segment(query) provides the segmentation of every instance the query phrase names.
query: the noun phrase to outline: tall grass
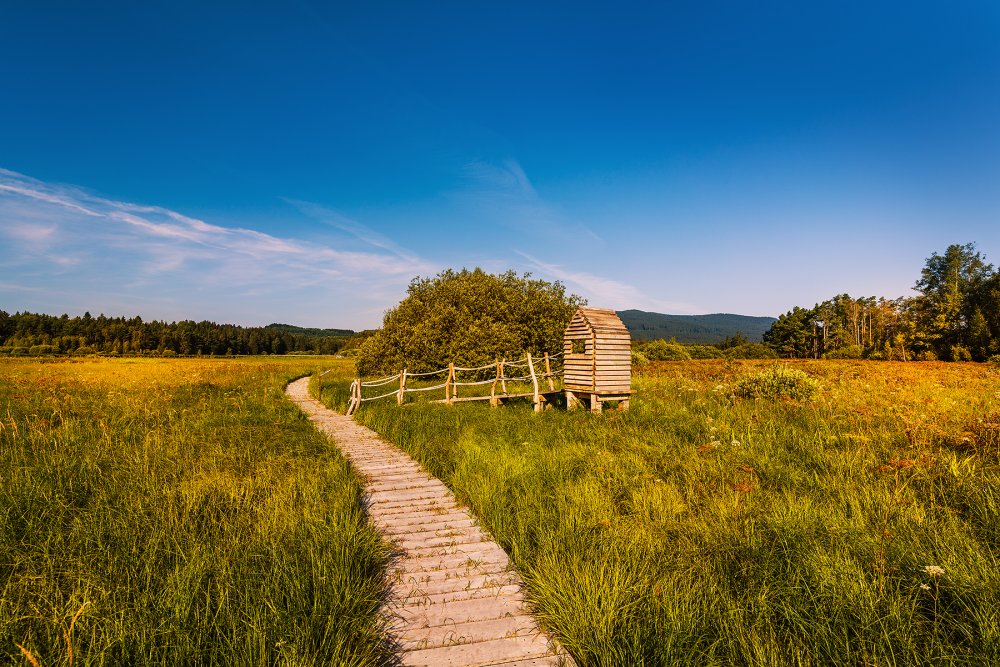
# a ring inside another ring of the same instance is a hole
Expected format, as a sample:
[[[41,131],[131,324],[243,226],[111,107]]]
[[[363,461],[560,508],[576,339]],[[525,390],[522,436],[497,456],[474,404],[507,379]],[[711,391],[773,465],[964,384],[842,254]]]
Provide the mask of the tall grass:
[[[359,508],[360,485],[340,456],[282,394],[286,380],[314,371],[316,359],[259,360],[104,360],[50,363],[12,360],[0,362],[0,655],[5,663],[124,665],[160,664],[179,665],[373,665],[388,659],[376,613],[384,592],[383,576],[386,551]]]
[[[423,462],[466,502],[512,556],[526,582],[539,615],[582,665],[1000,665],[1000,429],[998,376],[979,365],[818,362],[793,364],[820,382],[811,402],[735,398],[736,382],[768,365],[754,362],[697,361],[652,365],[634,381],[637,392],[631,412],[599,415],[553,411],[534,416],[528,407],[365,404],[356,416]],[[343,401],[346,382],[324,383],[323,397],[332,404]]]

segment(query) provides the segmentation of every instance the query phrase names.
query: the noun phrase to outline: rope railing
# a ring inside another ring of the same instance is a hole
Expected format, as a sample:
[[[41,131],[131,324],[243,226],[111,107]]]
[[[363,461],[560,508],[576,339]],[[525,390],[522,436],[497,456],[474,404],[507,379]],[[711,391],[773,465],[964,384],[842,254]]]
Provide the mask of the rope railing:
[[[408,377],[422,377],[435,375],[443,373],[448,371],[448,368],[444,368],[435,370],[421,373],[416,373],[408,372]],[[395,375],[391,377],[396,377]]]
[[[379,380],[364,382],[361,383],[361,386],[366,387],[376,387],[385,385],[390,383],[399,377],[395,375],[393,376],[388,376]]]
[[[378,396],[363,398],[359,399],[363,402],[371,401],[396,395],[398,394],[398,391],[393,391]]]
[[[475,367],[461,367],[451,363],[448,367],[419,373],[411,373],[405,369],[398,374],[367,381],[358,378],[353,381],[350,388],[351,395],[347,415],[353,414],[363,403],[395,396],[399,405],[404,405],[406,394],[444,389],[444,398],[437,401],[451,404],[457,401],[489,400],[492,406],[496,406],[506,399],[517,397],[532,397],[536,411],[541,411],[555,390],[554,379],[562,376],[561,370],[553,370],[552,361],[562,356],[561,352],[554,355],[545,354],[539,359],[534,359],[530,353],[514,361],[499,359],[493,363]],[[407,387],[407,380],[445,374],[445,382],[426,387]],[[457,396],[458,387],[472,387],[490,385],[490,395]],[[482,379],[459,381],[457,373],[480,373],[492,370],[495,377]],[[364,396],[364,390],[387,386],[398,381],[398,389],[375,396]],[[529,382],[533,385],[530,393],[518,393],[509,391],[508,385]],[[508,368],[527,369],[529,374],[512,376],[506,374]],[[536,369],[535,364],[539,362],[544,363],[544,369]],[[539,382],[546,382],[548,391],[543,391]]]
[[[454,369],[456,371],[473,371],[486,370],[491,368],[495,368],[496,362],[492,364],[488,364],[483,366],[475,367],[461,367],[455,366]],[[446,368],[441,370],[447,370]]]

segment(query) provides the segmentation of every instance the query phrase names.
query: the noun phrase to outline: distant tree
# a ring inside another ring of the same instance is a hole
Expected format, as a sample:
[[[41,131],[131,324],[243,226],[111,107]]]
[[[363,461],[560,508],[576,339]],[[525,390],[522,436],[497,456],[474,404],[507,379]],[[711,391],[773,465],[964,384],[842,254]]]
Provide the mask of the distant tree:
[[[745,337],[741,331],[737,331],[734,335],[726,337],[722,342],[715,344],[718,348],[723,350],[744,345],[750,342],[748,338]]]
[[[816,343],[816,326],[817,308],[809,309],[795,307],[790,311],[780,316],[771,325],[770,329],[763,336],[764,343],[770,345],[779,356],[794,358],[813,356],[817,354]]]
[[[432,278],[415,278],[409,285],[406,298],[385,314],[383,326],[362,343],[356,356],[358,372],[364,375],[395,372],[404,368],[418,372],[444,367],[450,362],[465,366],[481,365],[502,357],[518,357],[526,351],[537,353],[561,351],[564,330],[577,306],[585,303],[580,297],[566,294],[563,284],[533,279],[527,274],[519,276],[511,270],[497,276],[478,269],[447,270]]]
[[[918,325],[923,334],[922,342],[933,350],[939,358],[951,358],[953,346],[965,347],[969,342],[970,331],[975,310],[975,295],[983,291],[993,274],[993,267],[986,262],[973,243],[962,245],[950,245],[942,255],[934,253],[928,258],[914,289],[922,294],[914,302]]]

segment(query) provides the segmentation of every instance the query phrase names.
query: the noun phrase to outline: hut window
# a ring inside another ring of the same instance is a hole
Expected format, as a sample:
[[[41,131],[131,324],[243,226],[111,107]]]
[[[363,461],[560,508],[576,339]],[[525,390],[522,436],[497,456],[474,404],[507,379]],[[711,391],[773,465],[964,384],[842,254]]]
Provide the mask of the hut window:
[[[571,341],[572,345],[571,354],[586,354],[586,339],[577,339]]]

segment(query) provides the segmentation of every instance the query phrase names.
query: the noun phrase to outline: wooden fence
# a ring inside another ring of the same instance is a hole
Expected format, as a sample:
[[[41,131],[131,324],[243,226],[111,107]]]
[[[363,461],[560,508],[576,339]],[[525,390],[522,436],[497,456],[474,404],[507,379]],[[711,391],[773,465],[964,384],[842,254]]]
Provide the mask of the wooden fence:
[[[513,361],[498,359],[494,363],[476,367],[460,367],[452,363],[441,369],[420,373],[410,373],[404,368],[400,373],[369,381],[358,378],[351,383],[351,396],[347,412],[348,416],[354,414],[362,403],[395,397],[397,404],[404,405],[407,394],[443,391],[443,398],[431,401],[450,404],[467,401],[489,401],[493,408],[509,399],[530,397],[533,401],[535,412],[540,412],[551,403],[552,398],[561,391],[556,389],[556,380],[562,380],[562,369],[553,370],[553,366],[562,357],[562,353],[551,355],[545,353],[541,359],[534,359],[530,353],[523,358]],[[459,396],[458,388],[490,385],[490,394]],[[407,386],[408,381],[444,377],[443,382],[426,386]],[[529,383],[533,389],[528,392],[508,392],[508,384]],[[459,381],[458,375],[469,373],[487,379]],[[381,392],[374,395],[365,396],[366,390],[376,390],[380,388]],[[517,375],[507,375],[508,371],[521,373]],[[542,363],[542,369],[536,368],[536,363]]]

